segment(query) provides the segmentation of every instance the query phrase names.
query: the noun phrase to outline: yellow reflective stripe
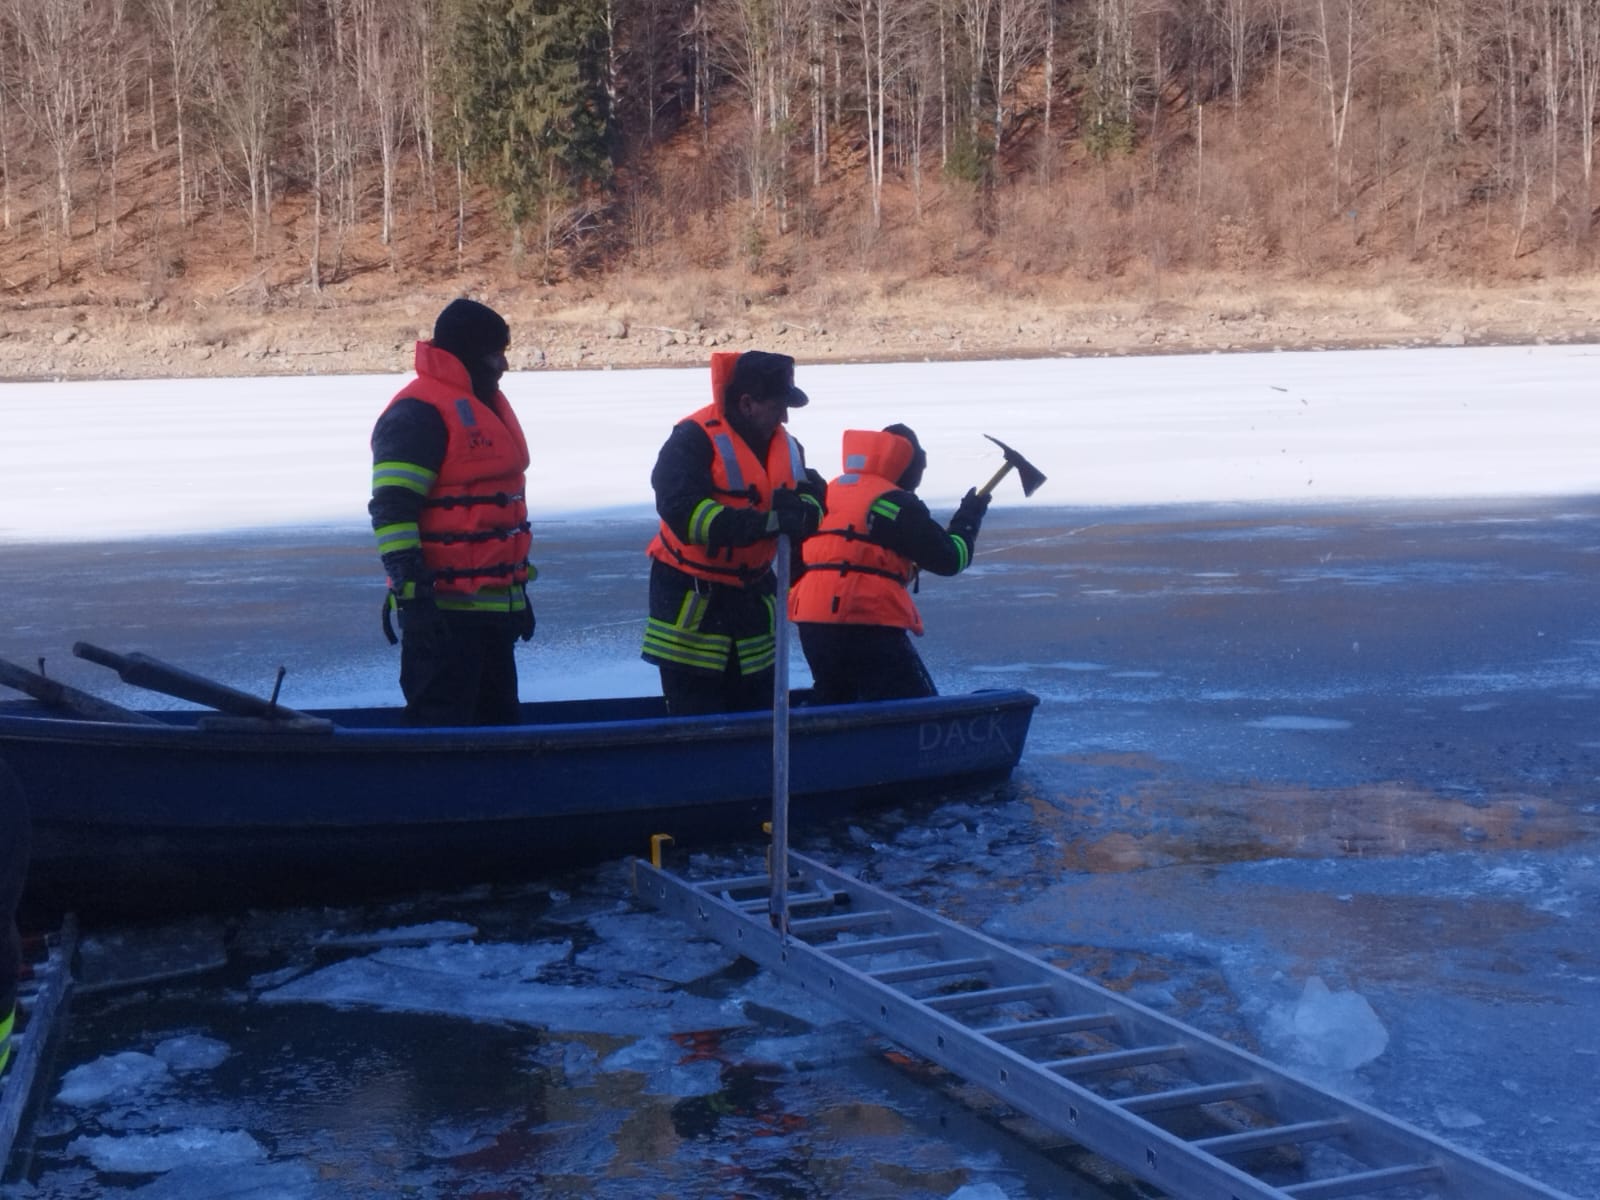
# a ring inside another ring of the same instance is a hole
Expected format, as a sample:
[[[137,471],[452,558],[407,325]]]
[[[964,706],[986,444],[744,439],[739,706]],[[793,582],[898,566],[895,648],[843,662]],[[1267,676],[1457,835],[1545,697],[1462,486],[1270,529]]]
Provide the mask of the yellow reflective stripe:
[[[882,516],[889,520],[896,520],[901,510],[899,505],[880,497],[872,503],[868,512]]]
[[[374,531],[381,554],[417,548],[421,545],[419,525],[413,521],[392,524],[380,527]]]
[[[526,598],[521,588],[488,587],[471,594],[448,592],[436,592],[435,597],[436,606],[442,610],[457,611],[493,611],[497,612],[520,611],[526,607]]]
[[[741,675],[752,675],[773,668],[776,658],[776,597],[764,596],[763,602],[767,610],[768,626],[765,632],[737,641],[737,645]]]
[[[723,511],[725,506],[711,499],[706,499],[697,504],[691,515],[688,523],[689,543],[695,545],[705,545],[709,544],[711,522]]]
[[[957,573],[964,571],[969,566],[971,559],[971,549],[965,538],[956,534],[950,534],[950,539],[954,544],[958,554],[959,562]]]
[[[647,661],[680,665],[712,671],[720,671],[725,668],[732,648],[732,639],[724,635],[704,634],[680,628],[655,618],[649,618],[646,624],[643,649],[643,656]]]
[[[771,668],[775,665],[776,653],[776,642],[773,633],[765,633],[737,641],[741,675],[752,675]]]
[[[436,472],[416,464],[392,461],[373,464],[372,491],[385,487],[398,487],[425,496],[431,489],[438,476]]]
[[[686,631],[693,631],[699,629],[709,608],[709,598],[692,591],[686,594],[680,608],[675,626]]]
[[[11,1050],[10,1040],[14,1029],[16,1016],[16,1009],[14,1004],[11,1010],[4,1020],[0,1022],[0,1073],[4,1070],[10,1056]]]

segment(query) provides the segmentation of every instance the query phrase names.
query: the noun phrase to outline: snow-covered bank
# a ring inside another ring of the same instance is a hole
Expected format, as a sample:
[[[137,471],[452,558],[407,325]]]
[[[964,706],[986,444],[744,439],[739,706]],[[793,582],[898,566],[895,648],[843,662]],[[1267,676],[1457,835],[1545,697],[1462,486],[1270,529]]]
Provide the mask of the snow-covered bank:
[[[814,401],[793,414],[792,428],[824,475],[836,474],[841,431],[905,421],[917,429],[931,456],[923,496],[944,505],[993,473],[1002,460],[984,433],[1009,442],[1050,477],[1040,498],[1053,505],[1185,504],[1227,501],[1317,503],[1361,499],[1589,494],[1600,490],[1600,405],[1593,392],[1600,347],[1580,345],[857,365],[800,365],[797,376]],[[0,540],[59,541],[362,521],[369,484],[368,438],[375,416],[404,378],[396,376],[0,384]],[[708,398],[708,370],[513,373],[504,384],[529,433],[535,459],[529,489],[536,520],[562,514],[648,511],[650,465],[670,426]],[[997,494],[997,505],[1021,503],[1020,489],[1008,481]]]

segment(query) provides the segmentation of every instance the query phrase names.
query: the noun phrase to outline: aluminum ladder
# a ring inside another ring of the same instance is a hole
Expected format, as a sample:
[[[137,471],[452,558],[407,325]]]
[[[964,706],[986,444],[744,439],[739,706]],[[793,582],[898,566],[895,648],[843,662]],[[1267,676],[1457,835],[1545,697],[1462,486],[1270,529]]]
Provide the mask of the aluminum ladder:
[[[635,860],[635,895],[809,992],[819,994],[890,1039],[975,1084],[1013,1108],[1181,1200],[1324,1200],[1335,1197],[1378,1197],[1384,1200],[1572,1200],[1563,1194],[1348,1098],[1329,1093],[1245,1051],[792,851],[784,879],[776,882],[764,868],[738,877],[691,880],[659,867],[659,845],[651,862]],[[787,913],[787,936],[770,915]]]
[[[18,1028],[13,1034],[11,1059],[0,1079],[0,1180],[10,1179],[15,1144],[32,1111],[74,984],[72,969],[77,946],[77,921],[68,915],[60,931],[25,941],[26,959],[18,993]]]

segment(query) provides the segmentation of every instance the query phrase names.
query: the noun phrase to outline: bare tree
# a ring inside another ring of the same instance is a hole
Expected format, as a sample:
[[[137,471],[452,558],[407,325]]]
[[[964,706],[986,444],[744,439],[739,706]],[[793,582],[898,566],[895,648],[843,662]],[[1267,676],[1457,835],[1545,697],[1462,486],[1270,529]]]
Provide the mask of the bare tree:
[[[898,41],[892,8],[903,14],[907,7],[890,0],[846,0],[847,10],[856,36],[862,71],[862,95],[866,129],[868,191],[873,228],[881,226],[884,177],[884,139],[888,94],[897,69],[896,56]]]
[[[381,188],[380,241],[387,248],[393,244],[396,181],[406,114],[418,103],[413,87],[420,74],[422,27],[418,5],[407,0],[387,0],[381,5],[374,0],[358,0],[357,37],[358,66],[357,71],[358,91],[372,111],[371,128],[378,148]],[[396,266],[391,250],[390,267]]]
[[[4,14],[19,54],[23,95],[21,110],[50,150],[54,166],[56,227],[62,241],[70,235],[74,173],[79,157],[87,99],[84,73],[93,16],[87,0],[6,0]],[[61,244],[58,240],[57,253],[59,264]]]
[[[1567,0],[1566,13],[1573,77],[1574,106],[1572,125],[1578,141],[1583,185],[1583,207],[1586,212],[1593,212],[1593,179],[1597,93],[1600,89],[1600,12],[1596,11],[1594,0]]]
[[[284,51],[289,28],[288,0],[221,0],[223,42],[216,68],[209,74],[212,110],[237,156],[245,178],[248,197],[247,207],[253,258],[261,255],[264,230],[270,225],[273,198],[270,162],[280,134],[285,77]]]
[[[1371,25],[1370,0],[1309,0],[1308,22],[1303,41],[1310,75],[1323,100],[1326,115],[1331,177],[1331,199],[1335,210],[1342,204],[1345,170],[1344,147],[1357,76],[1368,56]]]
[[[147,0],[156,35],[165,53],[171,84],[177,164],[177,196],[180,225],[187,226],[189,218],[189,167],[187,98],[196,87],[206,63],[210,60],[214,33],[213,6],[208,0]]]
[[[1007,125],[1008,105],[1016,98],[1011,94],[1016,80],[1037,62],[1045,37],[1045,8],[1049,0],[995,0],[995,34],[990,52],[990,71],[993,93],[993,155],[998,164]]]
[[[808,23],[804,0],[723,0],[715,15],[717,61],[734,81],[746,100],[750,138],[746,161],[747,182],[753,212],[758,216],[770,204],[776,205],[782,222],[786,206],[786,152],[794,99],[805,74],[802,60]]]

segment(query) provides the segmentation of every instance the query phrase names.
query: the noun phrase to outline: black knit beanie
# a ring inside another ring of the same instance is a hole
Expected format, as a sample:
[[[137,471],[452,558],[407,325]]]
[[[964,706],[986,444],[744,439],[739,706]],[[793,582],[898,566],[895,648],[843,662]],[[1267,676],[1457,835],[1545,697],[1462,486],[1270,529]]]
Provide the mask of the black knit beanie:
[[[493,398],[500,376],[498,370],[485,368],[486,359],[503,352],[509,346],[510,332],[505,319],[488,306],[468,298],[458,298],[445,307],[437,317],[431,342],[436,348],[452,354],[462,362],[472,379],[475,393],[487,402]]]

